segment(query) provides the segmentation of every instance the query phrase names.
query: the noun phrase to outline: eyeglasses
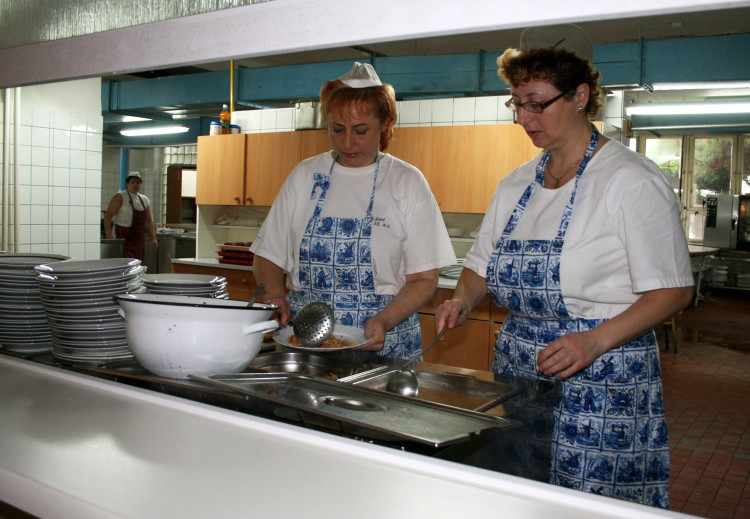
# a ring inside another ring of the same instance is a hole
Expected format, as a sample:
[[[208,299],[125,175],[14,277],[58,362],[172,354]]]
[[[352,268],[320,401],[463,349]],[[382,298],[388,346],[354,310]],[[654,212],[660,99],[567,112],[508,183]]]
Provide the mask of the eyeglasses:
[[[573,88],[554,97],[553,98],[541,103],[537,102],[529,102],[519,103],[512,98],[505,102],[505,106],[515,113],[522,107],[529,113],[542,113],[545,108],[546,108],[559,99],[576,90]]]

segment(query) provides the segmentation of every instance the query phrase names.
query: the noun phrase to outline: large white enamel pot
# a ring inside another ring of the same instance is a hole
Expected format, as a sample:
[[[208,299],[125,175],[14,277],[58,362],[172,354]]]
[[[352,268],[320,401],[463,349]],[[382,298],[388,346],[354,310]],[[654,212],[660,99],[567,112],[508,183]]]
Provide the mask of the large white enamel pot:
[[[136,360],[150,372],[159,376],[184,379],[191,374],[202,376],[240,372],[245,369],[258,353],[262,345],[263,334],[278,329],[278,322],[269,319],[278,306],[257,303],[249,308],[246,302],[221,299],[145,293],[147,294],[123,294],[116,296],[120,307],[119,311],[126,323],[126,333],[128,344]]]

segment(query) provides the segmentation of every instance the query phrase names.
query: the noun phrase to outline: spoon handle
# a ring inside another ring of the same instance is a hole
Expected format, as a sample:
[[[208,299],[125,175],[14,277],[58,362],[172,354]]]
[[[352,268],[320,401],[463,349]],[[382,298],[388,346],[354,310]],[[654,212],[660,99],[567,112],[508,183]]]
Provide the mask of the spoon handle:
[[[255,291],[252,295],[249,301],[247,306],[252,308],[252,306],[258,298],[265,288],[264,282],[260,282],[262,283],[259,283]]]
[[[446,332],[447,332],[448,328],[446,327],[441,330],[437,335],[433,341],[425,348],[414,355],[408,359],[408,363],[410,364],[421,356],[428,352],[432,347],[436,345]]]

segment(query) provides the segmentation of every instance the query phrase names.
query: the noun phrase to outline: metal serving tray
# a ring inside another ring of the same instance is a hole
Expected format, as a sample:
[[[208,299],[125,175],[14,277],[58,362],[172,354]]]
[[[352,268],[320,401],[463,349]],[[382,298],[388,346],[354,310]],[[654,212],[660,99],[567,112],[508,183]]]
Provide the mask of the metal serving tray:
[[[482,412],[488,411],[523,392],[523,387],[515,387],[509,384],[485,380],[469,375],[448,372],[438,373],[427,371],[416,370],[419,391],[417,399],[428,401],[450,406]],[[359,374],[349,378],[350,383],[360,387],[384,391],[388,381],[395,371],[373,371]]]
[[[430,446],[439,447],[462,441],[489,429],[510,428],[521,424],[513,420],[400,396],[317,377],[293,373],[240,373],[205,377],[190,376],[195,380],[326,417]]]
[[[257,356],[250,364],[250,368],[258,369],[269,372],[284,373],[296,373],[325,378],[332,380],[340,380],[357,374],[375,369],[393,369],[394,360],[370,354],[365,354],[358,352],[332,352],[321,354],[306,352],[277,351]]]

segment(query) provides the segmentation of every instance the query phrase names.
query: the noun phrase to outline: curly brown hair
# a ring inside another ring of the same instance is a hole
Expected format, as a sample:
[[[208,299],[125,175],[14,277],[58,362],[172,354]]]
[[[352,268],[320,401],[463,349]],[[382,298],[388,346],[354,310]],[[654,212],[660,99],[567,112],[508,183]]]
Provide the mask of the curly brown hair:
[[[321,112],[327,123],[330,114],[346,115],[346,110],[352,105],[360,112],[374,115],[380,121],[383,126],[379,144],[380,151],[385,151],[392,139],[394,132],[393,128],[397,120],[397,109],[395,91],[390,84],[361,88],[354,88],[350,87],[339,80],[333,80],[325,82],[320,91]]]
[[[505,51],[497,60],[499,77],[508,84],[515,87],[530,81],[546,81],[550,83],[561,92],[568,92],[585,83],[589,85],[589,98],[585,108],[588,117],[591,121],[597,116],[602,107],[602,99],[603,93],[598,84],[601,75],[593,68],[592,64],[577,57],[572,53],[564,50],[542,49],[532,49],[524,51],[511,48]],[[570,99],[575,94],[571,92],[564,97]]]

